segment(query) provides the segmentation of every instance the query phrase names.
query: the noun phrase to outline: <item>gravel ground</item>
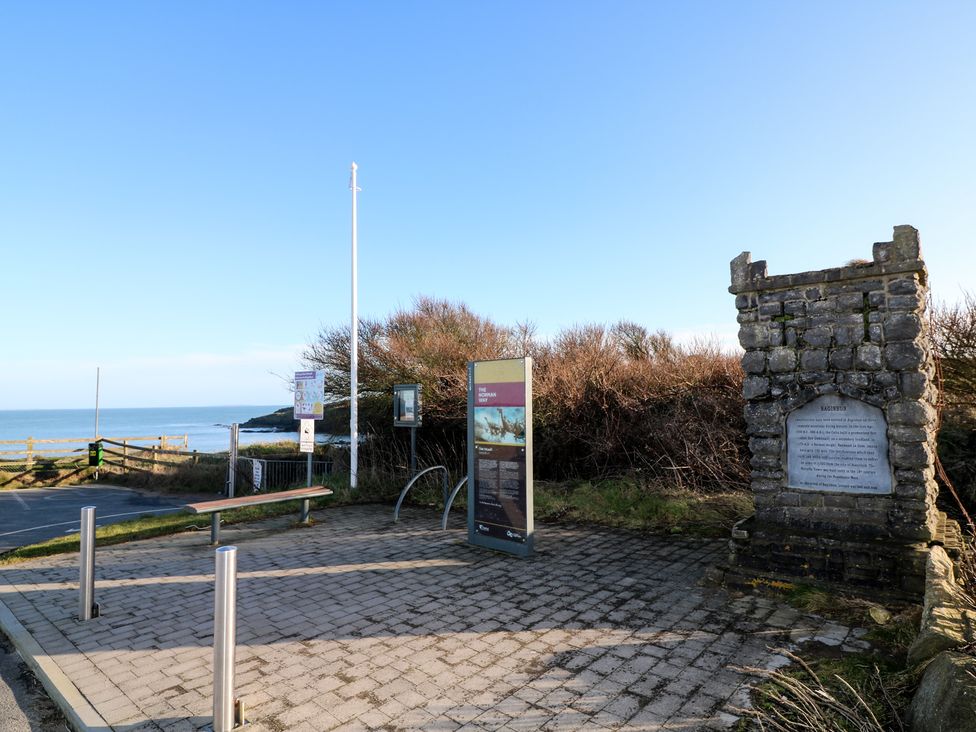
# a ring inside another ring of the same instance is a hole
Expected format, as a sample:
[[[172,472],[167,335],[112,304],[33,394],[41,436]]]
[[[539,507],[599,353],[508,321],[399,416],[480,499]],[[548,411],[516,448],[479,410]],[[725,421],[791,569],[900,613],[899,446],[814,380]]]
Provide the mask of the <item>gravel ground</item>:
[[[27,666],[13,648],[6,636],[0,633],[0,729],[4,732],[63,732],[68,729],[61,714]]]

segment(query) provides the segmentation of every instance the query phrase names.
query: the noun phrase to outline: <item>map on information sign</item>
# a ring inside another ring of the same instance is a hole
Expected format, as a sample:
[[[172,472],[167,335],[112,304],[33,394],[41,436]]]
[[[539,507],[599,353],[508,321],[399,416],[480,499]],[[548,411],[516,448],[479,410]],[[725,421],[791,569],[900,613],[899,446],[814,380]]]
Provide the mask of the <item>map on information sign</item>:
[[[324,415],[324,371],[304,371],[302,372],[295,372],[294,379],[295,390],[294,395],[294,419],[298,420],[305,419],[322,419]]]

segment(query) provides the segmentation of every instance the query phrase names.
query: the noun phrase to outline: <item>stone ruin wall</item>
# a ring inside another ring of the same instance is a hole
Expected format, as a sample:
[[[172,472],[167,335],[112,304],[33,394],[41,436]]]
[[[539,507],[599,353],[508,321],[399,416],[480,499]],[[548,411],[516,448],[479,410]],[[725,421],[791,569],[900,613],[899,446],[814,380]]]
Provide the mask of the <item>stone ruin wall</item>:
[[[874,244],[872,262],[853,262],[844,267],[788,275],[768,276],[765,261],[752,262],[748,251],[731,261],[732,291],[735,296],[743,355],[745,412],[751,460],[755,515],[747,532],[739,531],[733,541],[733,561],[740,567],[839,582],[891,588],[906,594],[918,594],[924,583],[925,549],[937,534],[940,516],[935,507],[936,400],[935,367],[926,318],[927,274],[920,250],[918,232],[911,226],[896,226],[893,241]],[[890,494],[796,489],[787,480],[787,417],[797,409],[823,395],[841,395],[884,410],[891,472]]]

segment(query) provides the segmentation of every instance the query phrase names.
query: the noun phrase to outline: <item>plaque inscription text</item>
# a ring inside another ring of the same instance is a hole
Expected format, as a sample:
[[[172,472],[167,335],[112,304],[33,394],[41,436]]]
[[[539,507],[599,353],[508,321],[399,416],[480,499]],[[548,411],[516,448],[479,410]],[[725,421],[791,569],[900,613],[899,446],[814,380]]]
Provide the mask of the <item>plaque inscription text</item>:
[[[787,477],[790,488],[865,493],[891,493],[892,476],[888,455],[887,425],[882,410],[858,400],[837,395],[824,395],[791,413],[787,419]]]

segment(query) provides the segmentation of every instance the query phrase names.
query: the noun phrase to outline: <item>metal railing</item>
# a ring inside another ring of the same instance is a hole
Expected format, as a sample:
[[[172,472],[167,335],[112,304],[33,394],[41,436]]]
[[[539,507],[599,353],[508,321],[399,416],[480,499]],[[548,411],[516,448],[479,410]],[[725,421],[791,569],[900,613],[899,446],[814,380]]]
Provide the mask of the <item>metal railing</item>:
[[[238,456],[236,470],[237,494],[271,492],[308,485],[308,464],[305,459],[299,460],[267,459]],[[331,461],[312,461],[311,484],[323,482],[331,474],[333,465]]]

